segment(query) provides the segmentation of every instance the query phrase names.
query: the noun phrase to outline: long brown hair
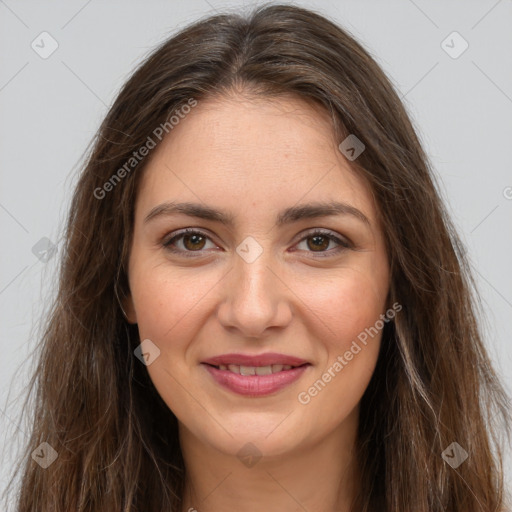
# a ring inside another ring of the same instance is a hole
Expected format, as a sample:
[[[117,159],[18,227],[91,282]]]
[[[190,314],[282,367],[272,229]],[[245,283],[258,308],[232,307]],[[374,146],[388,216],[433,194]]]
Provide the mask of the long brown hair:
[[[377,367],[361,403],[357,450],[363,478],[353,511],[426,512],[490,512],[504,509],[503,475],[499,444],[502,431],[509,435],[508,398],[491,365],[483,344],[479,318],[481,310],[465,252],[442,203],[440,191],[407,113],[390,82],[368,52],[344,30],[315,12],[294,6],[273,5],[256,8],[250,15],[224,14],[200,20],[160,45],[131,76],[112,105],[94,140],[74,192],[66,228],[57,297],[46,322],[37,367],[29,388],[35,397],[30,439],[17,471],[22,473],[17,512],[180,511],[185,474],[175,417],[157,393],[144,367],[133,354],[140,341],[136,325],[126,324],[116,296],[127,292],[126,265],[131,240],[136,189],[148,158],[125,165],[148,140],[162,124],[185,103],[242,90],[264,97],[291,95],[317,103],[332,117],[333,129],[340,142],[352,133],[365,144],[365,150],[352,165],[369,183],[379,210],[391,263],[390,303],[399,302],[404,308],[385,328]],[[44,470],[29,455],[44,441],[56,450],[58,458]],[[469,456],[457,468],[447,462],[448,458],[463,449]]]

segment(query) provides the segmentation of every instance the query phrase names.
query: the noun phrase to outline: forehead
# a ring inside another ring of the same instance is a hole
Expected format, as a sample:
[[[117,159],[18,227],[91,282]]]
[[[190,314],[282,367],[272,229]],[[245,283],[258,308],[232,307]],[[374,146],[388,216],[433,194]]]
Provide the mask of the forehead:
[[[315,105],[295,97],[261,98],[239,95],[203,100],[174,127],[154,151],[142,177],[137,200],[138,206],[146,210],[159,202],[180,199],[217,205],[235,212],[242,207],[260,207],[280,209],[303,199],[309,201],[344,200],[366,211],[368,218],[375,215],[369,186],[349,165],[339,151],[331,120],[327,112]]]

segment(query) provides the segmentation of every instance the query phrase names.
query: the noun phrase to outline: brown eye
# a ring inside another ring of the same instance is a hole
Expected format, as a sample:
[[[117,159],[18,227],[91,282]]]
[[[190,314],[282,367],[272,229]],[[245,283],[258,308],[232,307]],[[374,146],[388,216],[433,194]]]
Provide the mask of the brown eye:
[[[199,250],[203,248],[205,244],[205,237],[199,234],[187,234],[183,236],[183,244],[185,248],[192,251]]]
[[[299,242],[298,246],[303,243],[307,246],[303,249],[298,249],[311,253],[316,253],[315,257],[327,257],[339,254],[341,252],[348,249],[353,248],[353,246],[350,242],[330,231],[316,230],[309,233]],[[336,247],[329,249],[330,243],[334,243]]]
[[[185,230],[173,236],[162,244],[163,247],[170,252],[185,256],[194,256],[194,253],[200,253],[205,247],[208,241],[211,241],[209,236],[197,230],[189,229],[190,230]],[[216,246],[212,243],[214,247]]]
[[[329,246],[330,240],[329,238],[323,235],[314,235],[316,236],[309,237],[307,238],[308,242],[308,247],[314,251],[321,250],[319,251],[325,250]]]

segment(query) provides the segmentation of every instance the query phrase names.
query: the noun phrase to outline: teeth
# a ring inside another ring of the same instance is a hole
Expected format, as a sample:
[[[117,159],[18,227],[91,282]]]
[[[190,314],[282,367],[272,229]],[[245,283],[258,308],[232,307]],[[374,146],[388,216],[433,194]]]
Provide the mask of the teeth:
[[[257,367],[255,368],[257,376],[258,375],[268,375],[273,373],[272,368],[272,366],[265,366],[263,367]]]
[[[249,366],[237,365],[229,364],[231,365],[219,365],[220,370],[228,371],[245,376],[258,375],[268,375],[291,369],[294,368],[290,365],[284,365],[278,364],[259,367],[253,367]]]
[[[241,376],[242,375],[255,375],[256,373],[256,369],[255,367],[241,366],[239,368]]]

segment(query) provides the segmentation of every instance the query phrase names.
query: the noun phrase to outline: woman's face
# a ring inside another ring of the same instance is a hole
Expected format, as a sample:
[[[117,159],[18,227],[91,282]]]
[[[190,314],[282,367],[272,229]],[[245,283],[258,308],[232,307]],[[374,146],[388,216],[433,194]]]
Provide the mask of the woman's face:
[[[246,96],[203,101],[178,123],[151,156],[136,199],[134,233],[129,262],[130,295],[124,304],[130,322],[136,322],[148,356],[147,370],[158,392],[179,421],[181,435],[193,436],[200,444],[233,455],[250,442],[265,456],[298,451],[334,435],[353,435],[357,427],[358,405],[375,368],[380,343],[382,322],[389,286],[389,270],[383,237],[370,191],[362,180],[351,171],[334,138],[327,115],[298,99],[261,100]],[[338,209],[320,211],[336,201]],[[188,207],[172,209],[182,202]],[[185,227],[195,232],[183,235]]]

